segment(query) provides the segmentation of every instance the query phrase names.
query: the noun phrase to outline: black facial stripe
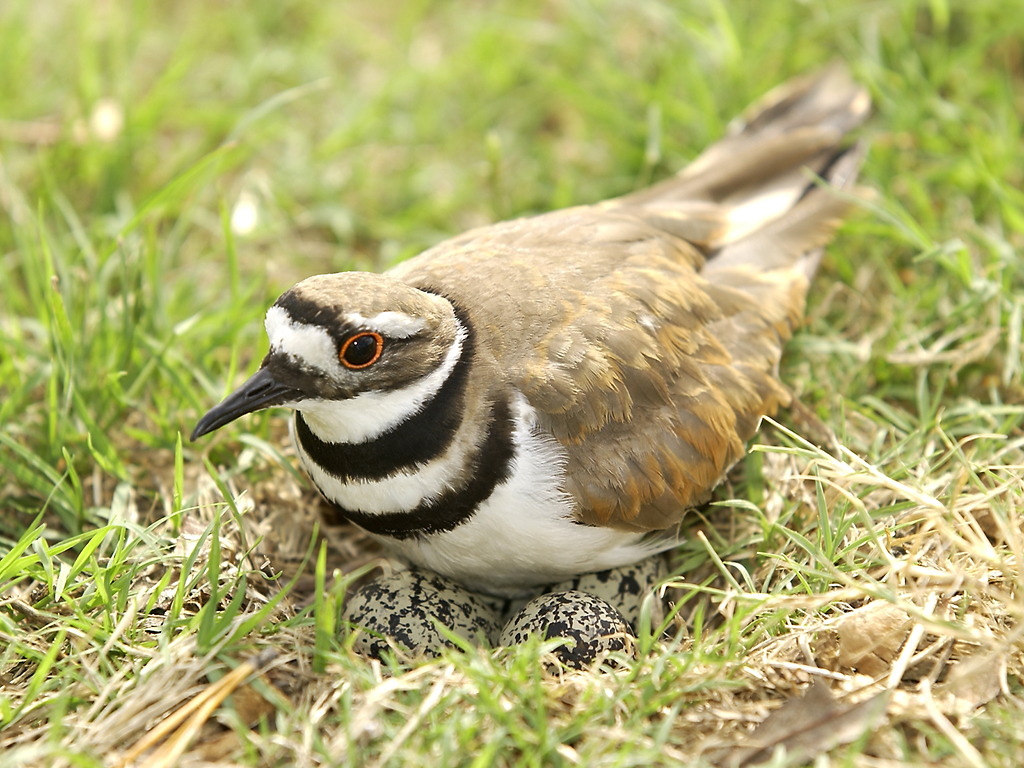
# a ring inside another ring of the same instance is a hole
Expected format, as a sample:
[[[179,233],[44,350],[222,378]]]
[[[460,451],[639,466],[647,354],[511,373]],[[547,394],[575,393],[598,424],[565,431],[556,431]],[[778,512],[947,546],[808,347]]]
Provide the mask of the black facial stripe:
[[[348,509],[331,502],[343,517],[371,533],[401,540],[450,531],[472,518],[480,504],[488,499],[496,487],[511,477],[511,463],[515,454],[513,435],[514,425],[507,402],[501,401],[493,405],[486,439],[480,447],[468,474],[468,481],[460,489],[449,489],[436,498],[405,512],[374,514]]]
[[[465,333],[459,358],[441,387],[419,412],[372,440],[357,444],[324,442],[312,432],[299,411],[295,414],[296,436],[301,447],[313,462],[325,472],[343,482],[354,480],[382,480],[402,470],[414,469],[440,456],[448,449],[461,423],[464,412],[465,388],[474,353],[472,328],[462,320]]]

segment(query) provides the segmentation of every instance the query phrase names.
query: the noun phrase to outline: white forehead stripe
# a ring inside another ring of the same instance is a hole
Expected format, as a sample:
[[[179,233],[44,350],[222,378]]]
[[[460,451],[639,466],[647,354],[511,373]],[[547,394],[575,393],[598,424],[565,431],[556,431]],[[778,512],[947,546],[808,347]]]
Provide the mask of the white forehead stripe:
[[[400,389],[381,391],[368,391],[343,400],[328,400],[314,399],[304,400],[291,406],[301,411],[310,431],[324,442],[358,444],[374,439],[396,427],[421,410],[438,392],[460,359],[466,334],[465,328],[457,322],[457,335],[440,366],[429,374]]]
[[[304,362],[328,375],[332,375],[338,367],[336,344],[324,328],[294,321],[284,309],[275,305],[270,307],[266,316],[265,326],[269,339],[271,351],[283,352]]]
[[[344,314],[345,321],[354,327],[359,327],[378,332],[386,337],[401,339],[411,337],[425,329],[427,325],[424,320],[404,313],[392,311],[386,311],[371,317],[365,317],[356,312]]]

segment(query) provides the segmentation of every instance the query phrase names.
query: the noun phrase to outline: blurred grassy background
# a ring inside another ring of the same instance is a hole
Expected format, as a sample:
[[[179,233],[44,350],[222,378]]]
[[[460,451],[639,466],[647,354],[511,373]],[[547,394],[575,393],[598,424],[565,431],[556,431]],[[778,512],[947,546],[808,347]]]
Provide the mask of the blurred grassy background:
[[[865,133],[872,146],[863,179],[879,193],[873,206],[845,227],[830,250],[812,294],[808,323],[788,350],[783,378],[847,445],[900,480],[912,476],[929,488],[928,462],[964,436],[997,433],[1006,439],[972,441],[980,461],[1005,462],[1021,437],[1024,209],[1024,17],[1018,0],[764,2],[760,0],[690,2],[541,0],[458,3],[289,0],[47,3],[7,0],[0,6],[0,556],[16,553],[0,571],[0,594],[49,607],[65,557],[48,550],[67,537],[128,519],[139,526],[190,509],[196,493],[183,479],[202,470],[202,452],[233,475],[242,432],[255,433],[262,460],[243,463],[242,484],[284,472],[272,454],[284,444],[280,419],[261,414],[234,425],[206,446],[176,448],[201,413],[251,370],[266,351],[261,315],[279,293],[306,275],[345,269],[380,269],[471,226],[624,193],[676,171],[717,136],[748,102],[787,78],[841,58],[871,91],[876,111]],[[37,648],[68,628],[57,621],[37,636],[26,632],[0,598],[0,622],[10,642],[0,654],[0,671],[45,658]],[[0,695],[0,720],[13,721],[38,708],[42,718],[77,704],[44,696],[27,710],[24,691]],[[106,572],[128,596],[138,563],[87,563],[63,570],[65,582]],[[112,616],[108,595],[79,603],[79,616]],[[42,674],[32,695],[62,690],[64,676]],[[556,760],[562,733],[530,753],[539,761]],[[958,755],[938,736],[931,760]],[[50,589],[38,604],[24,590],[40,582]],[[627,738],[606,753],[629,763]],[[654,723],[640,719],[633,734],[647,733]]]
[[[1012,3],[656,3],[652,2],[364,3],[71,3],[59,6],[10,1],[0,11],[0,123],[4,339],[12,351],[2,362],[4,429],[52,464],[67,446],[75,456],[88,431],[100,445],[127,419],[134,440],[165,448],[223,388],[225,361],[246,369],[264,352],[258,316],[277,293],[308,274],[356,267],[378,269],[473,225],[623,193],[677,169],[724,130],[725,123],[753,98],[789,76],[843,57],[873,92],[878,113],[867,133],[874,144],[865,174],[890,214],[850,228],[828,262],[823,291],[835,274],[880,302],[827,320],[858,348],[858,354],[831,354],[812,379],[823,407],[833,391],[872,394],[914,400],[917,370],[862,364],[933,320],[939,300],[956,305],[956,290],[1000,270],[1021,230],[1021,21]],[[54,334],[51,298],[60,298],[69,327]],[[970,256],[967,240],[977,240],[993,258]]]

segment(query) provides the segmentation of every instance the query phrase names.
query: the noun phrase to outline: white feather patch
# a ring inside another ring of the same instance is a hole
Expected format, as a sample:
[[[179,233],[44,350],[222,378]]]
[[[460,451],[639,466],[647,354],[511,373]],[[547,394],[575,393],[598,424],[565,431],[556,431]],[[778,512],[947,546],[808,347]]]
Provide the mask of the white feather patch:
[[[637,323],[644,328],[653,333],[657,332],[659,328],[658,320],[652,315],[647,313],[643,313],[637,316]]]
[[[411,337],[422,331],[427,325],[424,320],[404,313],[392,311],[385,311],[371,317],[365,317],[355,312],[345,314],[345,320],[352,325],[378,332],[386,337],[402,339]]]
[[[755,195],[744,199],[730,202],[734,204],[727,216],[727,230],[720,239],[720,244],[732,243],[753,232],[781,216],[792,208],[809,183],[802,169],[779,177],[773,184],[761,186]]]

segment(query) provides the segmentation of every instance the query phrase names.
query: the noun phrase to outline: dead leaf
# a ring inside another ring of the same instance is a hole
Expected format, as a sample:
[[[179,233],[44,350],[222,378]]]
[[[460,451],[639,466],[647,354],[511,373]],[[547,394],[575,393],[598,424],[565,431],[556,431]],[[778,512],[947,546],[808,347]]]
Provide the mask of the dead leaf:
[[[768,716],[751,734],[747,743],[713,759],[716,764],[733,768],[756,765],[771,759],[776,749],[784,747],[788,758],[787,763],[805,763],[839,745],[853,742],[868,730],[885,711],[889,698],[889,691],[884,691],[852,706],[845,706],[833,697],[827,683],[817,677],[803,697],[789,701]]]
[[[911,630],[912,623],[908,614],[900,608],[882,600],[876,600],[843,616],[836,625],[839,643],[838,660],[840,666],[877,678],[886,673]]]
[[[988,653],[962,659],[954,665],[942,685],[936,687],[935,692],[943,700],[945,711],[961,715],[967,714],[992,700],[1002,691],[1006,665],[1005,655],[1001,653]]]
[[[276,707],[255,690],[251,685],[245,684],[236,689],[232,694],[230,698],[241,721],[249,727],[255,727],[263,716],[269,718],[276,711]]]
[[[210,735],[206,738],[200,738],[189,750],[188,759],[190,763],[202,766],[210,766],[221,761],[226,765],[231,765],[229,758],[239,752],[243,746],[242,741],[238,734],[231,729],[223,732]]]

